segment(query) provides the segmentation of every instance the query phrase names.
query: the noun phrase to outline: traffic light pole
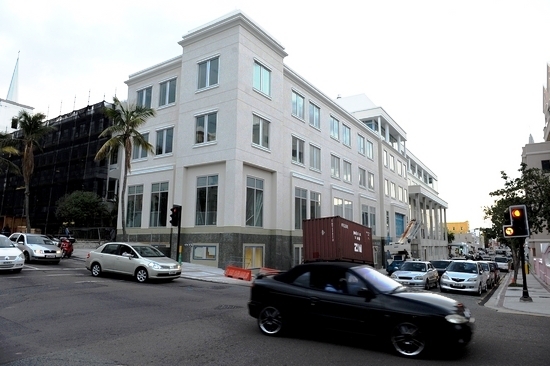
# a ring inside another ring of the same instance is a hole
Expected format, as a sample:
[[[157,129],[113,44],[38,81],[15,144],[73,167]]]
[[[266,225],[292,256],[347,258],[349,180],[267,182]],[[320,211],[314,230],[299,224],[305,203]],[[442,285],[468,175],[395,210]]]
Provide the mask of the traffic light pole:
[[[182,249],[180,245],[180,238],[181,226],[181,222],[178,222],[178,226],[177,243],[177,247],[178,261],[180,264],[181,266],[182,260]]]
[[[521,240],[520,239],[521,244],[520,249],[520,257],[522,273],[523,281],[523,289],[522,296],[519,301],[527,302],[531,302],[533,301],[529,294],[527,286],[526,276],[525,265],[525,249],[524,247],[525,243],[525,239]]]

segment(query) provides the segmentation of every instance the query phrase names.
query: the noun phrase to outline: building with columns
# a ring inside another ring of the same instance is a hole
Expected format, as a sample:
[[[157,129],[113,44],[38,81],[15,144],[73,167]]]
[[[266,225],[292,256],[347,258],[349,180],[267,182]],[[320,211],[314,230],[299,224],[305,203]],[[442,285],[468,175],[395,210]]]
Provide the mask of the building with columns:
[[[401,236],[412,217],[418,220],[419,231],[411,240],[419,259],[444,258],[441,248],[446,245],[445,230],[445,212],[447,205],[437,194],[437,177],[406,149],[406,132],[380,107],[374,105],[365,95],[331,99],[284,63],[287,53],[278,41],[239,10],[188,32],[180,42],[183,54],[133,74],[127,79],[129,101],[154,108],[157,112],[140,131],[155,148],[155,155],[134,148],[126,198],[127,230],[132,241],[170,242],[174,255],[177,229],[170,226],[166,216],[174,203],[183,207],[180,239],[182,260],[224,268],[229,264],[250,268],[268,267],[286,269],[302,261],[302,220],[319,217],[340,216],[372,228],[375,264],[378,268],[384,264],[383,245]]]

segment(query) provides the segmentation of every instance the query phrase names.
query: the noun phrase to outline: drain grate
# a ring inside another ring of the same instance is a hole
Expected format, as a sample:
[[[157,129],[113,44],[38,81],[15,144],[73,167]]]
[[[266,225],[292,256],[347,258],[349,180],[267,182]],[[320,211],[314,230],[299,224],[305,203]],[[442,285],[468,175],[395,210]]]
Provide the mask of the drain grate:
[[[232,305],[220,305],[215,308],[215,309],[220,310],[233,309],[237,309],[242,308],[242,306]]]

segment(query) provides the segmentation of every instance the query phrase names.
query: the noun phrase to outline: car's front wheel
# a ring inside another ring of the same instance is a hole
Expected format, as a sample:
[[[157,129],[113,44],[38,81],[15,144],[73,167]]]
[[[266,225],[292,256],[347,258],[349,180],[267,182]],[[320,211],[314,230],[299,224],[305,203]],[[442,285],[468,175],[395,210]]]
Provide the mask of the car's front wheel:
[[[410,357],[414,357],[420,355],[426,347],[426,340],[425,336],[419,327],[415,324],[408,322],[404,322],[395,326],[392,331],[390,340],[396,352],[403,356]]]
[[[148,277],[148,273],[146,269],[144,268],[138,268],[135,273],[135,277],[138,282],[143,283],[147,281]]]
[[[273,306],[268,306],[262,309],[258,317],[258,325],[263,334],[271,336],[275,336],[281,334],[283,330],[283,318],[280,310]]]
[[[24,252],[25,262],[26,263],[30,263],[31,261],[30,257],[28,253],[29,252]]]
[[[99,277],[101,274],[101,266],[97,263],[93,263],[91,267],[91,272],[92,276],[97,277]]]

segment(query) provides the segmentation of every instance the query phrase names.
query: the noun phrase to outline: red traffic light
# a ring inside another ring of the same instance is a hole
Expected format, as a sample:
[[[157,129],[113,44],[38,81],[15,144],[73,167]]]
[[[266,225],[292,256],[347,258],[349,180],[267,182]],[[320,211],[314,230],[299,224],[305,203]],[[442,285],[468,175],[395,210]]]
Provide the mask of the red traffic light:
[[[181,206],[179,205],[175,205],[169,210],[171,211],[170,218],[170,224],[173,226],[179,226],[181,222]]]

